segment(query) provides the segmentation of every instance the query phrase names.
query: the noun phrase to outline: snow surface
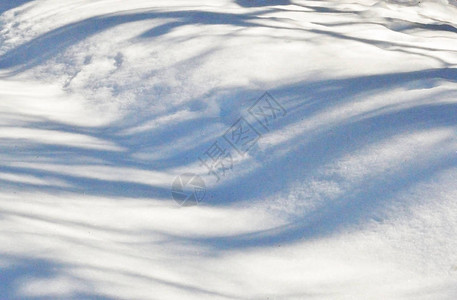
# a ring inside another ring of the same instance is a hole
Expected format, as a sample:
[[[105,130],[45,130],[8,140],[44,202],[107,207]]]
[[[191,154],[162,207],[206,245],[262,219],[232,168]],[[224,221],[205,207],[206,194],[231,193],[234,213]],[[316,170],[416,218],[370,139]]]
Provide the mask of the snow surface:
[[[66,0],[0,1],[0,299],[457,299],[457,1],[297,0]],[[232,169],[218,182],[198,159],[257,100],[267,90],[287,111],[244,157],[238,157]],[[207,184],[206,196],[198,206],[181,207],[170,197],[173,178],[184,172],[198,173]]]

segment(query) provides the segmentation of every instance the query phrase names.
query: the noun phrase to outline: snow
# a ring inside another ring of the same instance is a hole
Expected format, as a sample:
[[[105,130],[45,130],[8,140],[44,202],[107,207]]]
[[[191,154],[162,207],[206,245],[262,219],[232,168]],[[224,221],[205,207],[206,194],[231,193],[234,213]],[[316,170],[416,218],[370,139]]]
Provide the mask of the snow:
[[[0,1],[0,299],[455,299],[457,292],[457,153],[457,5],[456,1],[300,0],[173,0],[169,1],[71,0]],[[234,167],[218,180],[198,160],[241,117],[252,123],[262,136],[244,157],[233,151]],[[200,175],[206,183],[206,196],[197,206],[181,207],[172,199],[171,186],[176,176],[190,172]],[[249,115],[249,109],[267,90],[288,112],[264,129]]]

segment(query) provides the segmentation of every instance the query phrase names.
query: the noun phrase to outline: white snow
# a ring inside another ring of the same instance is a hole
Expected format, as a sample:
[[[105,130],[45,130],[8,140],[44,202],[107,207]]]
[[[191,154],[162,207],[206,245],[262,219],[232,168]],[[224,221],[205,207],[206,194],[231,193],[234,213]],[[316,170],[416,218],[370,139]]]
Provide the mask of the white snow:
[[[0,2],[0,299],[434,299],[456,299],[457,290],[457,1],[451,0],[390,1],[378,0],[174,0],[168,1],[150,0],[24,0]],[[198,159],[241,117],[255,123],[246,111],[267,90],[288,111],[267,130],[255,125],[263,136],[243,158],[233,151],[234,166],[218,181]],[[170,197],[173,178],[188,171],[201,175],[207,185],[206,195],[198,206],[181,207]]]

